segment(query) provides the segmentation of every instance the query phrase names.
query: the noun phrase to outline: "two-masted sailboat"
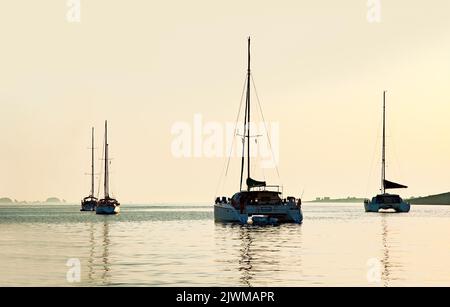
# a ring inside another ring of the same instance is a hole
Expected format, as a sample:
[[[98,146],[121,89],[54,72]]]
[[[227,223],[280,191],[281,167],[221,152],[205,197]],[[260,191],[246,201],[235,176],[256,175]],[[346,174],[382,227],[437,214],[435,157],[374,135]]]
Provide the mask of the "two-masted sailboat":
[[[91,155],[91,174],[90,172],[91,180],[91,190],[89,196],[86,197],[82,199],[81,203],[81,207],[80,211],[95,211],[97,204],[98,200],[94,195],[94,129],[92,126],[92,134]]]
[[[107,121],[105,121],[105,146],[104,151],[105,149],[104,166],[104,198],[99,200],[96,209],[96,214],[115,214],[120,212],[120,203],[109,195],[109,156],[108,152],[109,146],[107,136],[108,136],[107,131]]]
[[[243,150],[242,154],[240,187],[240,191],[234,194],[231,198],[223,197],[217,197],[214,206],[214,217],[216,222],[235,222],[245,224],[250,222],[257,223],[272,224],[288,222],[295,223],[301,223],[303,218],[301,207],[301,199],[297,200],[293,197],[282,198],[282,193],[279,186],[268,186],[265,181],[258,181],[251,178],[250,155],[251,138],[250,129],[251,110],[250,91],[251,76],[250,61],[250,38],[248,38],[248,61],[246,85],[246,99],[244,121]],[[242,189],[245,163],[245,147],[247,150],[247,170],[246,189]]]
[[[407,188],[407,186],[390,181],[386,180],[386,141],[385,143],[386,135],[386,91],[383,92],[383,119],[382,154],[381,184],[381,194],[377,195],[370,200],[366,199],[364,202],[365,212],[377,212],[381,209],[393,209],[397,212],[410,212],[410,204],[404,201],[399,195],[386,193],[386,190],[391,189],[396,189]]]

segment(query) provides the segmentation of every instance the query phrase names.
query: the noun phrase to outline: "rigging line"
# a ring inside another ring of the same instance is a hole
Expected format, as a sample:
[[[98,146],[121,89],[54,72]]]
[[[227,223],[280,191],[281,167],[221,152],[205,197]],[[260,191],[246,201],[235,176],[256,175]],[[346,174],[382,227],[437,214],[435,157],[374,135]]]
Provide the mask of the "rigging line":
[[[101,167],[101,170],[99,176],[98,185],[97,194],[97,198],[99,198],[100,192],[100,188],[102,183],[103,167]],[[105,151],[104,153],[105,145],[105,140],[104,138],[102,148],[102,152],[101,161],[104,161],[105,157],[104,158]]]
[[[255,84],[253,76],[253,74],[251,74],[251,78],[253,86],[257,100],[259,108],[264,125],[266,131],[266,135],[268,139],[269,146],[271,150],[273,160],[275,157],[273,150],[271,141],[267,127],[262,108],[257,90]],[[277,163],[274,163],[278,177],[279,181],[280,179],[280,175]]]
[[[116,198],[117,194],[114,192],[116,191],[115,186],[116,188],[114,180],[110,179],[110,187],[111,196],[114,198]],[[110,159],[109,164],[109,174],[115,174],[115,171],[113,167],[112,168],[112,164],[111,160],[113,159]],[[117,176],[112,176],[110,177],[114,178]]]
[[[249,141],[250,141],[249,119],[249,89],[248,91],[249,84],[247,80],[247,82],[246,101],[244,114],[244,136],[242,139],[243,146],[242,147],[241,165],[240,178],[240,191],[242,191],[242,186],[243,178],[245,163],[245,133],[249,134],[248,135],[247,145],[248,147],[248,155],[247,162],[248,174],[247,178],[250,178],[250,145]]]
[[[231,156],[233,149],[235,137],[237,134],[236,132],[241,110],[242,108],[242,104],[245,91],[247,83],[247,78],[245,78],[243,89],[241,95],[240,103],[238,113],[236,118],[234,130],[234,134],[232,142],[228,159],[227,164],[225,176],[227,176],[230,162]]]
[[[397,144],[394,131],[395,127],[393,124],[394,129],[391,128],[390,130],[391,134],[390,139],[391,137],[391,145],[393,149],[394,157],[394,163],[396,167],[395,172],[396,170],[396,175],[397,179],[394,180],[399,180],[403,178],[403,176],[402,167],[400,163],[400,159],[398,159],[397,146]]]
[[[239,107],[238,112],[236,119],[234,128],[234,132],[230,149],[225,169],[223,169],[219,179],[219,181],[217,185],[214,197],[215,198],[223,180],[223,186],[225,184],[225,180],[222,179],[228,175],[229,166],[234,146],[235,138],[237,134],[236,132],[239,119],[242,107],[242,103],[245,91],[247,80],[247,75],[245,78],[244,84],[241,95]]]
[[[379,122],[375,141],[375,143],[373,151],[371,164],[369,172],[369,176],[367,182],[365,194],[365,196],[367,196],[371,178],[372,177],[374,161],[375,159],[375,155],[379,144],[378,144],[380,129],[380,124]]]

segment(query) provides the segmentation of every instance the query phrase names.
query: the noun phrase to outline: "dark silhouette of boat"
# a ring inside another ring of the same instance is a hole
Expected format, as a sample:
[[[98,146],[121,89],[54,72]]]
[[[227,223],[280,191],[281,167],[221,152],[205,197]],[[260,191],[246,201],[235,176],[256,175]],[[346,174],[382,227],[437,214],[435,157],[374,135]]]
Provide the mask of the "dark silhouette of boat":
[[[290,222],[293,223],[301,223],[303,218],[301,207],[301,200],[294,197],[288,197],[283,199],[279,186],[268,186],[265,181],[259,181],[251,178],[250,169],[250,148],[251,144],[250,123],[251,114],[250,91],[251,74],[250,63],[250,38],[248,38],[248,63],[246,85],[246,99],[244,121],[243,149],[241,161],[240,191],[234,194],[231,198],[223,197],[217,197],[214,206],[214,217],[216,222],[235,222],[243,224],[251,223],[258,224],[274,224]],[[245,150],[247,144],[247,177],[246,181],[247,189],[242,189],[245,163]]]
[[[98,201],[96,209],[96,214],[116,214],[120,212],[120,203],[114,198],[110,197],[109,192],[109,157],[108,152],[109,146],[107,138],[107,121],[105,121],[105,157],[104,161],[105,165],[104,174],[104,197]]]
[[[97,206],[98,200],[94,195],[94,129],[92,126],[92,134],[91,155],[91,174],[90,172],[91,178],[91,190],[89,196],[86,197],[82,199],[81,203],[81,207],[80,211],[95,211]]]
[[[391,189],[396,189],[407,188],[407,186],[390,181],[386,180],[386,141],[385,143],[386,135],[386,122],[385,118],[386,110],[386,91],[383,92],[383,129],[382,152],[382,162],[381,185],[381,194],[377,195],[370,200],[366,199],[364,202],[365,212],[377,212],[381,209],[393,209],[397,212],[410,212],[410,204],[402,199],[399,195],[395,194],[390,194],[385,191]]]

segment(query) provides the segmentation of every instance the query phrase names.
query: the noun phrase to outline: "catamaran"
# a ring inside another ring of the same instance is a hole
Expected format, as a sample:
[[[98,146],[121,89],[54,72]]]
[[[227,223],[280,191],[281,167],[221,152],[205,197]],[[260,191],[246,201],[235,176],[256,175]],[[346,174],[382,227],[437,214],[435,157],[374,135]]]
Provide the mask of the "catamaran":
[[[81,203],[81,207],[80,211],[95,211],[97,204],[98,200],[94,195],[94,129],[92,126],[92,136],[91,157],[91,174],[90,172],[91,178],[91,190],[89,196],[86,197],[82,199]]]
[[[214,217],[216,222],[231,222],[243,224],[251,223],[258,224],[274,224],[290,222],[293,223],[301,223],[303,218],[301,207],[301,200],[294,197],[288,197],[284,200],[279,186],[268,186],[265,181],[259,181],[251,178],[250,155],[251,138],[250,129],[251,110],[250,91],[251,74],[250,61],[251,57],[250,50],[250,38],[248,38],[248,62],[246,84],[246,98],[244,122],[243,148],[241,161],[240,184],[240,191],[234,194],[231,198],[223,197],[217,197],[214,206]],[[247,170],[246,189],[243,189],[243,181],[245,162],[245,148],[247,144]]]
[[[104,198],[99,200],[96,209],[96,214],[115,214],[120,212],[120,203],[114,198],[110,197],[109,192],[109,160],[108,152],[109,146],[107,138],[107,121],[105,121],[105,146],[104,151],[105,149],[104,170]]]
[[[364,202],[365,212],[377,212],[381,209],[393,209],[397,212],[410,212],[410,204],[404,201],[399,195],[386,193],[386,190],[391,189],[398,189],[407,188],[407,186],[390,181],[386,180],[386,132],[386,90],[383,93],[383,129],[382,152],[382,159],[381,182],[381,194],[377,195],[370,200],[366,199]]]

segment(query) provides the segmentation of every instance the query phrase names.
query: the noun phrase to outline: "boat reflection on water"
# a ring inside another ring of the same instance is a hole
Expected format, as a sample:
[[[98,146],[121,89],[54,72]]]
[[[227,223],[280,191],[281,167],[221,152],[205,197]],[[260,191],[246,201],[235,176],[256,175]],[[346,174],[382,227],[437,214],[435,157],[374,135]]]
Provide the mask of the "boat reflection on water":
[[[109,283],[110,275],[110,271],[109,250],[110,245],[109,230],[109,226],[108,222],[105,217],[105,220],[103,224],[103,241],[102,266],[102,270],[103,274],[101,279],[103,284],[105,284],[105,285]]]
[[[252,272],[253,266],[252,246],[253,240],[251,231],[246,227],[240,226],[240,237],[241,241],[240,254],[239,264],[240,278],[242,285],[247,286],[252,286],[251,282],[254,274],[254,272]]]
[[[302,271],[301,253],[299,251],[302,245],[300,228],[294,224],[284,224],[277,226],[262,226],[215,223],[215,243],[217,250],[215,254],[220,255],[215,261],[217,270],[221,272],[219,277],[218,284],[222,286],[236,286],[236,285],[248,287],[261,286],[269,286],[274,282],[285,286],[294,285],[300,280],[305,278]]]
[[[382,215],[381,219],[382,231],[382,245],[383,253],[381,262],[382,266],[381,278],[383,286],[388,287],[390,282],[390,269],[391,265],[390,260],[390,253],[388,239],[388,227],[386,215]]]
[[[404,276],[404,271],[405,267],[403,262],[398,260],[402,257],[403,251],[399,250],[400,244],[398,244],[398,233],[392,229],[392,224],[393,224],[395,228],[395,223],[390,224],[391,220],[389,219],[394,217],[395,213],[389,214],[381,214],[381,242],[382,246],[381,259],[381,264],[382,268],[381,275],[381,281],[382,285],[386,287],[397,286],[399,281],[406,281],[400,276]]]
[[[87,263],[88,269],[88,281],[91,282],[95,279],[94,261],[95,257],[95,227],[94,223],[91,222],[89,226],[89,235],[90,233],[89,241],[90,245],[89,256]]]
[[[110,243],[109,224],[107,218],[101,223],[91,223],[89,227],[89,256],[87,260],[87,276],[88,284],[93,285],[106,285],[110,284],[111,273],[110,252]]]

